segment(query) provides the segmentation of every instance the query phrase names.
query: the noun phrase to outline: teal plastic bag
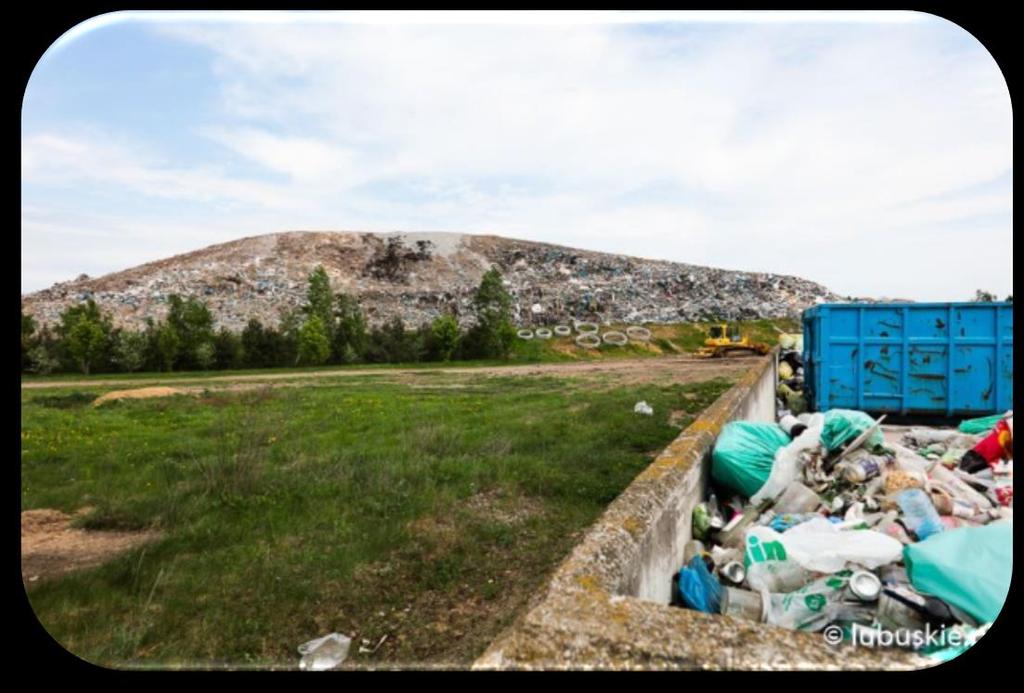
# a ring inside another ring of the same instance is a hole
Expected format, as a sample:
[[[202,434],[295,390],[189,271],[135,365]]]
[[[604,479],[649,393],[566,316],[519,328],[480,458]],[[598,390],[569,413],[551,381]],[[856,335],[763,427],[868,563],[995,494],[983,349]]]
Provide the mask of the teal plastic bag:
[[[913,587],[923,593],[933,595],[963,610],[981,623],[992,623],[998,615],[1006,599],[1011,581],[1013,554],[1012,521],[1000,521],[979,527],[966,527],[950,530],[931,536],[926,540],[904,547],[904,562]]]
[[[728,422],[723,428],[715,444],[712,455],[711,477],[715,482],[748,498],[754,495],[766,482],[771,472],[776,451],[792,441],[789,437],[776,423]]]
[[[861,411],[841,409],[832,409],[825,413],[823,428],[821,434],[821,442],[830,452],[839,448],[845,444],[854,440],[876,422],[869,415]],[[869,449],[883,444],[883,436],[880,429],[876,429],[865,442],[865,447]]]
[[[990,416],[964,420],[959,424],[959,431],[966,434],[975,435],[987,433],[1004,417],[1003,413]]]

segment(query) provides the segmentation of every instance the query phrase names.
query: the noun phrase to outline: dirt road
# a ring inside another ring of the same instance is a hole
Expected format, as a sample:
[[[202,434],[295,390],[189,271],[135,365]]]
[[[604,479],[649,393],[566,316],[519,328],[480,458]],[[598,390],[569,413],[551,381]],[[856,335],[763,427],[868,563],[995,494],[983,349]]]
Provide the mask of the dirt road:
[[[339,368],[327,370],[238,375],[226,375],[182,378],[173,376],[132,379],[116,379],[64,380],[22,382],[22,389],[37,389],[79,387],[98,388],[116,386],[143,387],[172,384],[199,386],[233,383],[286,381],[336,378],[375,375],[393,379],[405,379],[426,374],[438,374],[491,377],[495,376],[552,377],[609,375],[619,382],[691,382],[723,377],[734,377],[754,365],[762,356],[721,359],[698,359],[691,356],[671,356],[667,357],[632,359],[615,359],[575,362],[476,367],[386,368]]]

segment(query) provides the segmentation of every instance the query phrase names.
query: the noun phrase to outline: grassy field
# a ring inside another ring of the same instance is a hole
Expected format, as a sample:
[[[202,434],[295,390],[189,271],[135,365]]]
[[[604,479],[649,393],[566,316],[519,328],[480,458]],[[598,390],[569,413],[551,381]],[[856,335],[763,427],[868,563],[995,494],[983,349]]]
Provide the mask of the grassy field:
[[[731,384],[723,379],[689,385],[621,384],[602,379],[453,377],[427,370],[407,383],[371,374],[315,385],[118,402],[95,409],[88,404],[102,391],[66,389],[22,392],[22,509],[53,508],[70,513],[91,507],[78,521],[92,529],[157,529],[163,538],[93,569],[28,584],[29,598],[43,626],[70,651],[90,661],[113,666],[295,665],[297,644],[336,630],[354,637],[349,663],[424,662],[467,664],[516,616],[581,534],[666,443],[686,424]],[[654,407],[654,417],[633,414],[633,404],[643,398]],[[363,639],[375,645],[388,636],[374,654],[357,651]]]
[[[508,360],[480,360],[394,364],[357,364],[346,366],[328,366],[161,373],[97,373],[86,376],[79,373],[67,373],[44,375],[22,374],[22,382],[58,382],[62,380],[142,380],[155,378],[168,379],[186,379],[220,376],[226,377],[265,374],[285,374],[333,370],[370,369],[383,371],[406,368],[486,367],[513,364],[550,363],[605,359],[655,357],[665,355],[694,353],[703,345],[709,323],[679,323],[662,325],[648,325],[652,332],[652,340],[646,344],[632,342],[624,346],[601,345],[597,350],[576,346],[574,337],[554,337],[548,340],[515,340],[513,351]],[[749,336],[752,341],[774,345],[779,341],[776,328],[786,331],[800,331],[799,321],[790,319],[742,321],[737,323],[743,333]],[[625,329],[625,324],[602,327],[601,331]]]

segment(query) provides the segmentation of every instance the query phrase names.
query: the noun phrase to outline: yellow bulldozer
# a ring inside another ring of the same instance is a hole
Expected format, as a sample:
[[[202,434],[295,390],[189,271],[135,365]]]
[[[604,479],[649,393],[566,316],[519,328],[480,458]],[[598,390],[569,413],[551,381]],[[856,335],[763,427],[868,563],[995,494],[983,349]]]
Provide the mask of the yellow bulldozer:
[[[747,336],[740,333],[739,326],[734,324],[721,323],[709,326],[709,335],[703,346],[695,355],[700,358],[720,358],[732,356],[759,355],[765,355],[770,351],[770,347],[765,344],[750,341]]]

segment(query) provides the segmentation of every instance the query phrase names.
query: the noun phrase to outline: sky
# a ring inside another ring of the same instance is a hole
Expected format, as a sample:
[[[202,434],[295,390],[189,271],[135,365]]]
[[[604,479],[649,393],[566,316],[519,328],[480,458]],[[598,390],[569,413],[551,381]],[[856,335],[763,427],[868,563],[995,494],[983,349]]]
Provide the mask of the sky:
[[[26,87],[22,113],[22,291],[31,292],[85,273],[96,276],[232,239],[286,230],[441,231],[481,233],[723,268],[794,275],[820,282],[841,295],[940,301],[969,300],[979,288],[1004,296],[1012,293],[1012,110],[1005,79],[989,52],[963,28],[925,13],[565,13],[497,14],[124,12],[95,17],[67,32],[42,56]]]

